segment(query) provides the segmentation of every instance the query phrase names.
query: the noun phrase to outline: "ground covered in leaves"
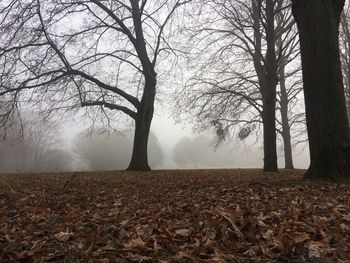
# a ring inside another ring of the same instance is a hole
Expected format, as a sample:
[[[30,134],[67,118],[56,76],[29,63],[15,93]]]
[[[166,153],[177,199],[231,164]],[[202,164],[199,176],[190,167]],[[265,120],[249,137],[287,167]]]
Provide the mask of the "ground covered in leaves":
[[[203,171],[160,171],[149,173],[110,172],[106,173],[80,173],[0,176],[0,262],[169,262],[350,262],[350,183],[307,182],[302,180],[303,171],[283,171],[278,174],[264,174],[256,170],[207,170]]]

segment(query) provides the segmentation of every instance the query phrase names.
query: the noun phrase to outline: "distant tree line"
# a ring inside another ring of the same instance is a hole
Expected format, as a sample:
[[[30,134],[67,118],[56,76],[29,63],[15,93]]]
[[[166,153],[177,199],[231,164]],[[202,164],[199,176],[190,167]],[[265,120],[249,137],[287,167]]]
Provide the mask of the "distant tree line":
[[[113,132],[105,133],[96,131],[92,133],[87,131],[79,133],[75,136],[70,144],[63,143],[64,137],[55,124],[43,121],[37,118],[28,116],[24,119],[18,120],[16,127],[12,127],[13,134],[2,138],[0,141],[0,173],[25,173],[48,172],[77,171],[103,171],[124,170],[127,168],[131,158],[132,141],[132,137],[130,133],[117,133]],[[176,168],[210,168],[231,167],[234,165],[231,145],[214,149],[213,144],[213,139],[203,134],[193,138],[184,137],[179,140],[171,150],[170,162],[172,161],[176,164]],[[165,163],[164,151],[161,146],[156,136],[151,131],[150,135],[148,153],[150,166],[154,169],[165,168],[172,163]]]
[[[62,147],[62,139],[60,135],[56,130],[56,126],[48,122],[43,122],[36,116],[30,115],[26,115],[21,119],[16,119],[12,125],[11,134],[8,134],[0,140],[0,172],[7,173],[18,173],[47,172],[70,171],[73,169],[72,154]]]

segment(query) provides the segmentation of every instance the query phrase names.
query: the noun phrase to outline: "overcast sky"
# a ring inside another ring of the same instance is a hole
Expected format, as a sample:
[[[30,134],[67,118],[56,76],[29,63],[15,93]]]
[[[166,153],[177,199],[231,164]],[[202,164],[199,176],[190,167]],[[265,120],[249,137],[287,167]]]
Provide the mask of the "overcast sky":
[[[164,168],[174,168],[174,163],[171,158],[173,149],[180,139],[186,136],[192,138],[196,136],[192,131],[191,125],[186,123],[176,124],[170,114],[172,110],[166,98],[163,102],[163,106],[156,105],[156,109],[151,129],[157,137],[165,155],[165,161]],[[245,143],[239,143],[235,140],[229,146],[232,150],[232,162],[230,166],[236,168],[261,168],[263,164],[262,143],[262,138],[255,144],[248,141],[256,138],[251,138]],[[180,64],[178,71],[170,72],[173,64],[171,59],[169,60],[164,59],[163,63],[159,62],[160,66],[158,64],[159,90],[158,99],[162,100],[161,96],[165,93],[165,97],[169,96],[175,85],[170,81],[172,76],[177,78],[186,77],[191,73],[187,69],[182,72]],[[68,119],[62,123],[62,127],[65,147],[69,148],[72,140],[77,134],[89,126],[89,122],[77,118],[73,121],[72,119]],[[109,61],[103,63],[103,68],[99,63],[97,73],[99,73],[102,80],[109,79],[108,73],[112,75],[110,83],[115,84],[114,76],[117,71],[112,65],[118,65]],[[307,168],[308,162],[308,151],[306,148],[302,153],[298,148],[294,153],[295,168]],[[139,82],[138,78],[129,78],[133,75],[131,69],[126,68],[122,78],[116,81],[122,88],[132,86]],[[117,38],[112,34],[98,46],[101,52],[109,48],[111,43],[114,45]],[[72,17],[70,23],[65,20],[61,22],[64,29],[79,26],[76,22],[80,20],[83,24],[83,20],[78,13],[77,17]],[[65,50],[66,54],[73,57],[70,59],[74,62],[78,47],[75,43],[70,49]],[[283,167],[283,158],[280,146],[278,150],[279,155],[280,167]],[[182,40],[182,38],[177,37],[171,40],[176,42]],[[149,3],[151,9],[156,7],[155,3]],[[162,13],[159,13],[159,20],[164,19]],[[169,28],[167,34],[172,35],[173,31]],[[119,46],[124,46],[122,40]],[[115,122],[118,126],[122,122]],[[183,22],[182,18],[177,20]],[[111,101],[115,100],[113,95]],[[165,58],[169,56],[165,54]],[[196,64],[199,62],[194,60]],[[84,41],[89,41],[85,38]],[[182,82],[177,79],[177,82]],[[133,91],[129,94],[134,94]],[[57,28],[60,28],[58,24]]]
[[[151,129],[154,132],[158,139],[165,156],[164,165],[160,168],[168,169],[177,168],[172,158],[173,150],[174,146],[178,143],[181,138],[186,137],[193,138],[199,134],[192,132],[190,124],[186,123],[177,124],[170,115],[169,110],[164,106],[156,109],[159,111],[155,114]],[[228,167],[237,168],[262,168],[263,162],[262,142],[261,140],[254,144],[253,142],[239,143],[235,141],[230,144],[232,158],[232,162]],[[67,143],[66,147],[69,147],[72,139],[82,131],[84,130],[83,121],[81,123],[70,120],[62,124],[63,136]],[[297,148],[294,152],[294,162],[296,168],[305,169],[309,166],[309,156],[307,147],[303,150],[303,146]],[[284,164],[282,152],[279,146],[279,167],[283,168]],[[207,131],[204,135],[212,137],[212,135]],[[88,120],[84,122],[88,125]],[[220,151],[219,147],[216,151]],[[214,148],[211,150],[215,152]]]

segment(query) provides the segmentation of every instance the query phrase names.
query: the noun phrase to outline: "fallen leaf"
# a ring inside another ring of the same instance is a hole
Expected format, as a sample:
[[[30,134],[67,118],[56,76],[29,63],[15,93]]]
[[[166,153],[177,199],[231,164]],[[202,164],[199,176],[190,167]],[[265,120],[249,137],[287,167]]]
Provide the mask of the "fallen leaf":
[[[344,215],[340,212],[339,212],[337,208],[333,208],[332,210],[334,215],[336,215],[338,217],[344,217]]]
[[[343,223],[341,224],[340,225],[341,229],[345,231],[350,231],[350,225]]]
[[[222,210],[218,210],[219,214],[229,222],[233,228],[236,233],[238,237],[239,238],[243,238],[243,234],[236,224],[235,222],[235,218],[234,217],[229,215],[225,212]]]
[[[268,228],[269,226],[265,224],[262,220],[259,220],[257,224],[259,225],[257,226]]]
[[[175,231],[176,234],[182,236],[186,237],[189,236],[190,232],[191,234],[191,230],[189,229],[179,229]]]
[[[256,251],[252,248],[249,249],[242,254],[249,256],[247,257],[253,257],[257,255]]]
[[[40,240],[39,240],[35,242],[31,248],[31,252],[36,253],[42,250],[44,246],[46,243],[46,241]]]
[[[146,243],[139,237],[136,239],[132,239],[130,240],[126,243],[124,245],[125,248],[130,249],[140,247],[145,247],[146,245]]]
[[[307,245],[308,249],[308,256],[311,258],[320,258],[321,256],[321,252],[324,251],[327,246],[327,243],[323,241],[312,241]]]
[[[350,214],[346,214],[348,215],[344,215],[343,218],[345,220],[348,222],[350,222]]]
[[[301,233],[303,234],[299,234],[293,237],[294,241],[297,243],[302,243],[308,240],[310,240],[310,236],[306,233]]]
[[[157,256],[159,249],[158,244],[156,240],[154,240],[153,249],[153,255],[156,256]]]
[[[116,248],[111,240],[108,240],[106,245],[100,249],[103,251],[112,251],[116,250]]]
[[[73,235],[73,233],[68,231],[69,232],[60,231],[62,232],[60,232],[56,234],[55,233],[55,237],[58,241],[62,242],[65,242],[69,240]]]
[[[194,262],[203,262],[198,257],[187,252],[185,252],[181,251],[177,253],[177,258],[181,259],[186,258],[192,260]]]

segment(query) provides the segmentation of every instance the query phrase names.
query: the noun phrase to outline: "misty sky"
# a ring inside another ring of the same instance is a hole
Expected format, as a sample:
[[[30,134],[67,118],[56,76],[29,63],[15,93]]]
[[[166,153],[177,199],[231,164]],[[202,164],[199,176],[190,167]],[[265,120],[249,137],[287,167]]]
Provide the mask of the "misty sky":
[[[176,124],[171,115],[171,103],[167,103],[165,98],[164,104],[155,106],[155,114],[153,120],[151,129],[158,139],[161,147],[165,156],[164,164],[162,168],[183,168],[181,167],[175,167],[175,163],[172,159],[172,152],[175,145],[185,136],[191,138],[198,136],[192,130],[191,124],[185,122]],[[225,142],[225,144],[230,144],[229,147],[232,151],[232,160],[228,167],[237,168],[262,168],[263,164],[262,142],[262,138],[255,142],[256,138],[252,136],[243,143],[235,139],[231,142]],[[78,134],[89,126],[89,120],[84,120],[77,117],[74,119],[67,117],[62,121],[63,141],[63,148],[70,149],[72,141]],[[172,65],[167,59],[159,67],[164,67],[159,72],[159,76],[163,76],[164,79],[159,79],[159,93],[157,99],[165,94],[169,96],[172,91],[171,89],[164,91],[169,87],[173,87],[171,79],[171,76],[179,77],[179,75],[190,75],[188,71],[182,72],[181,69],[177,69],[183,74],[176,74],[180,72],[166,73]],[[303,147],[299,147],[293,151],[294,163],[296,168],[307,168],[309,162],[308,149],[301,150]],[[278,142],[278,147],[279,167],[283,169],[284,165],[282,151],[281,142]],[[126,84],[134,83],[130,79],[130,69],[126,69],[125,72],[126,79],[124,80]],[[111,40],[105,39],[100,47],[102,51],[108,48]],[[105,63],[102,69],[108,73],[113,69],[110,63]],[[79,19],[75,18],[73,23],[69,24],[76,26],[76,21],[84,21],[79,16]],[[74,45],[73,50],[66,50],[67,53],[76,53],[76,48]],[[206,136],[213,138],[212,134],[207,131]],[[120,122],[115,124],[120,126]],[[178,37],[175,41],[179,41]],[[201,167],[204,168],[211,168],[209,167]],[[203,153],[198,152],[199,155]],[[181,82],[181,80],[176,81]]]
[[[152,124],[152,130],[158,138],[160,145],[165,156],[164,162],[161,168],[163,169],[184,168],[182,167],[177,167],[172,157],[174,146],[178,143],[181,138],[186,137],[193,138],[199,134],[193,132],[190,124],[185,122],[179,124],[175,122],[170,113],[170,109],[163,105],[162,107],[156,107],[156,112]],[[226,168],[262,168],[263,164],[262,139],[254,144],[255,137],[254,139],[240,144],[236,139],[230,146],[232,157],[232,163],[228,164]],[[71,140],[82,131],[85,129],[82,123],[89,124],[89,120],[74,121],[67,118],[67,122],[62,122],[63,138],[67,143],[65,147],[69,148]],[[293,152],[294,162],[296,168],[306,169],[309,164],[309,156],[308,149],[304,146],[300,146]],[[284,164],[282,152],[282,148],[278,147],[279,168],[283,168]],[[204,132],[205,135],[212,138],[214,136],[209,132]],[[209,147],[213,152],[220,151],[220,148],[215,151],[213,147]],[[202,167],[206,169],[211,167]]]

